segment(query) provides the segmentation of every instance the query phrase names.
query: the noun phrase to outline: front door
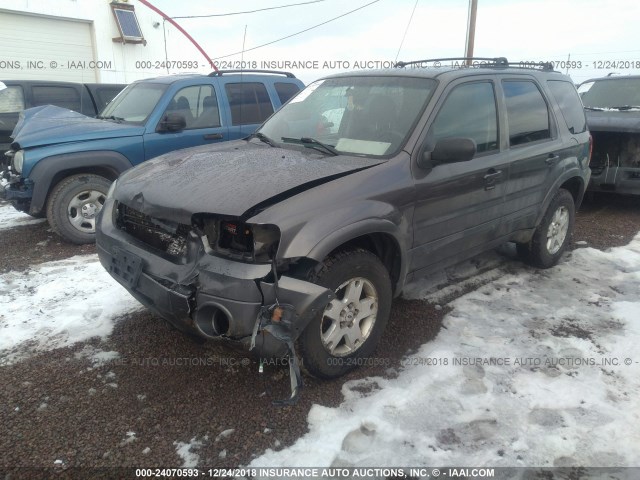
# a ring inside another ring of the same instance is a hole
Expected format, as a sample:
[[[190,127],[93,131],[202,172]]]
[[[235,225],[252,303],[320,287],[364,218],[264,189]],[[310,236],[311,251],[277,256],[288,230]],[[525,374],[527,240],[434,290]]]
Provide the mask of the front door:
[[[156,131],[145,133],[145,158],[149,159],[174,150],[219,142],[227,140],[228,131],[226,127],[221,126],[220,112],[217,94],[212,84],[204,84],[185,87],[179,90],[174,96],[161,118],[160,123],[167,113],[176,113],[181,115],[185,118],[186,126],[183,130],[176,132],[159,131],[156,125]]]
[[[464,137],[473,139],[477,146],[477,153],[470,161],[437,165],[429,172],[418,168],[414,170],[417,200],[414,216],[414,244],[411,271],[417,271],[445,263],[453,263],[496,239],[503,213],[505,187],[509,165],[507,153],[501,149],[499,134],[495,85],[491,79],[454,84],[449,90],[433,122],[429,128],[425,142],[427,151],[432,150],[439,139],[451,137]]]

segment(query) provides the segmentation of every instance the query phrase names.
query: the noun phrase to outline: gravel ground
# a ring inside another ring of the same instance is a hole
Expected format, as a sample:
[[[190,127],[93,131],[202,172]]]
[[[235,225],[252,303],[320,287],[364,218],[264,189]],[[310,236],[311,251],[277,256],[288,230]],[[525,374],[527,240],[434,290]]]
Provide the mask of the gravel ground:
[[[56,460],[62,461],[62,467],[151,466],[177,467],[183,465],[173,442],[201,442],[192,451],[199,456],[199,465],[229,467],[245,464],[267,448],[277,449],[290,444],[307,431],[307,415],[312,404],[335,406],[342,401],[341,387],[345,380],[375,375],[393,375],[403,354],[436,337],[446,309],[424,302],[399,299],[394,302],[390,322],[376,353],[377,365],[363,367],[336,381],[318,381],[307,377],[298,406],[280,408],[272,406],[270,401],[288,396],[288,371],[281,366],[267,365],[261,374],[255,360],[212,343],[201,344],[173,330],[164,322],[145,312],[120,318],[112,335],[104,342],[97,340],[33,356],[16,364],[0,367],[0,422],[3,426],[0,438],[0,472],[17,467],[53,466]],[[576,220],[574,246],[604,248],[626,244],[640,229],[639,199],[610,196],[600,196],[584,205]],[[93,246],[78,247],[61,242],[42,224],[0,232],[2,248],[0,271],[25,269],[28,265],[95,251]],[[120,356],[102,364],[91,363],[94,351],[116,351]],[[510,268],[520,268],[513,261]]]

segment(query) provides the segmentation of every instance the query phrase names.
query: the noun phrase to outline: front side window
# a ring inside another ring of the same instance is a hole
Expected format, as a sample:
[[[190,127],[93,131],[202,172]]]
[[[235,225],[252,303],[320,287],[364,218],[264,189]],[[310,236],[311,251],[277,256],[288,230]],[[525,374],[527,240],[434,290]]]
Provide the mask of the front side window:
[[[165,114],[172,112],[180,114],[185,118],[186,124],[186,129],[193,129],[217,127],[221,125],[217,98],[214,89],[212,85],[196,85],[183,88],[176,93],[167,108]]]
[[[549,114],[547,105],[540,91],[535,83],[531,81],[503,81],[503,89],[505,94],[510,146],[517,146],[532,142],[551,138]]]
[[[264,84],[260,83],[227,83],[225,87],[231,109],[232,125],[242,125],[257,124],[261,123],[269,117],[274,112],[272,104]]]
[[[17,113],[23,111],[25,107],[23,89],[19,86],[8,86],[7,88],[0,90],[0,113]]]
[[[496,102],[493,84],[489,82],[465,83],[455,87],[447,97],[431,127],[428,137],[429,144],[434,146],[438,139],[450,137],[463,137],[473,139],[476,143],[478,154],[498,149],[498,131]]]
[[[435,80],[400,76],[355,76],[333,78],[316,81],[298,94],[268,120],[259,131],[274,141],[286,144],[309,144],[309,139],[317,140],[339,153],[373,156],[386,156],[394,154],[402,147],[415,125],[435,87]]]
[[[144,82],[130,84],[107,105],[101,115],[101,117],[108,118],[112,118],[116,120],[138,124],[144,123],[153,111],[168,85]]]

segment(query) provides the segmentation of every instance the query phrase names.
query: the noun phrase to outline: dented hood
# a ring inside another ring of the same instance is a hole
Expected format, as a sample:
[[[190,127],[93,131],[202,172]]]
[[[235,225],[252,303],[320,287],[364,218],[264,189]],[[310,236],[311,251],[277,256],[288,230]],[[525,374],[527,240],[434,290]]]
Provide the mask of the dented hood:
[[[74,111],[51,105],[29,108],[20,114],[20,119],[12,134],[13,142],[19,144],[20,148],[24,148],[63,143],[142,135],[145,127],[117,123],[113,121],[102,120],[86,116]]]
[[[262,143],[241,140],[222,144],[215,147],[207,146],[175,151],[146,162],[124,173],[119,179],[114,195],[117,200],[148,215],[158,218],[189,224],[193,213],[209,213],[235,217],[243,217],[256,206],[284,199],[305,189],[378,164],[380,160],[348,156],[327,156],[310,149],[303,151],[271,147]]]

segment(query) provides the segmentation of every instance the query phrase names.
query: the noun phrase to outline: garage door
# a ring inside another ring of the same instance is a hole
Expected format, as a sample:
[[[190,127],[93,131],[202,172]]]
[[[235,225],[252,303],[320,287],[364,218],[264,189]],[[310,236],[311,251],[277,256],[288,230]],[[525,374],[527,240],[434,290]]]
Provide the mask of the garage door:
[[[89,62],[94,60],[91,23],[29,15],[4,12],[0,11],[0,79],[56,80],[61,81],[94,82],[97,80],[95,70],[89,68]],[[69,61],[81,66],[84,61],[87,68],[69,68]]]

